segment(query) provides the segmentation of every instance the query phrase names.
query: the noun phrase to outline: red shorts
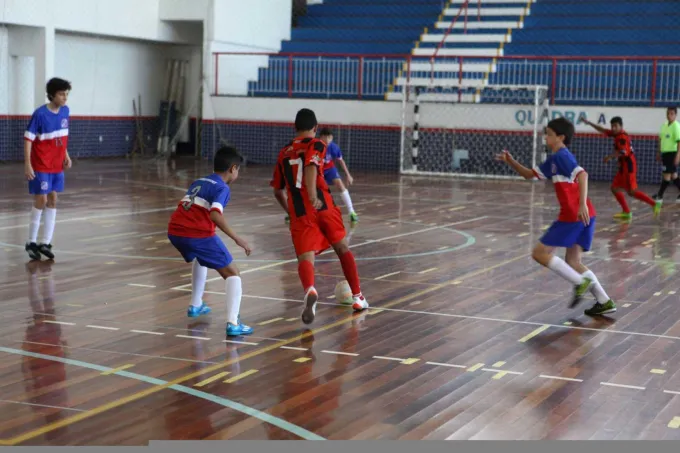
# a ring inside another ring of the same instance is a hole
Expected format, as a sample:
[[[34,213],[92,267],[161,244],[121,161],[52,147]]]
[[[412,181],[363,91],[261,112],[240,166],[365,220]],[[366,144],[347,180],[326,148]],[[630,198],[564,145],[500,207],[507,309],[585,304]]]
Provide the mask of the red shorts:
[[[614,179],[611,187],[614,189],[622,189],[629,192],[637,190],[637,182],[636,173],[623,172],[619,171],[616,175]]]
[[[318,255],[327,249],[333,244],[340,242],[346,236],[346,232],[342,218],[341,211],[336,207],[332,207],[325,211],[318,212],[313,216],[307,216],[301,219],[291,219],[291,236],[297,257],[305,253],[312,252]]]

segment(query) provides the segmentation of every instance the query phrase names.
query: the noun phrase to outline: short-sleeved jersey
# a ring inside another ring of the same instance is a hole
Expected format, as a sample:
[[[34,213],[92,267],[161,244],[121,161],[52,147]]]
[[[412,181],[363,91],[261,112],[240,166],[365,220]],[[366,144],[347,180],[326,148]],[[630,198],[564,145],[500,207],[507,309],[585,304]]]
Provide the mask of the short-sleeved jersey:
[[[278,190],[286,189],[288,197],[288,210],[292,222],[299,219],[310,218],[309,215],[315,215],[317,211],[310,202],[304,179],[304,168],[310,165],[315,165],[318,169],[316,181],[317,198],[322,201],[323,206],[317,212],[321,212],[326,210],[331,206],[335,205],[329,189],[323,176],[325,155],[327,147],[323,141],[313,138],[300,138],[291,142],[280,151],[270,185]]]
[[[671,152],[678,152],[678,144],[680,141],[680,122],[676,121],[670,124],[667,122],[665,122],[661,129],[660,134],[660,148],[662,153]]]
[[[46,173],[62,173],[68,142],[70,109],[66,106],[62,106],[57,114],[51,111],[44,105],[34,111],[24,135],[25,140],[32,142],[32,147],[30,163],[34,171]]]
[[[339,146],[335,142],[331,142],[327,147],[324,164],[324,169],[327,170],[335,166],[335,160],[340,160],[343,158],[341,150]]]
[[[213,174],[194,181],[189,188],[171,217],[168,230],[169,234],[182,237],[203,238],[215,235],[215,225],[209,216],[212,211],[222,212],[230,199],[230,188],[219,175]]]
[[[578,217],[580,205],[580,198],[579,185],[577,180],[577,176],[586,170],[579,166],[573,154],[567,148],[563,148],[558,151],[548,156],[545,162],[537,166],[533,170],[534,174],[538,179],[545,180],[551,180],[554,185],[558,201],[560,205],[560,212],[557,220],[564,222],[576,222],[580,221]],[[590,216],[593,218],[596,214],[595,210],[589,198],[587,198],[587,205]]]
[[[609,130],[607,132],[607,136],[612,137],[614,141],[614,151],[618,157],[619,167],[619,171],[623,172],[632,173],[636,172],[636,161],[629,135],[623,130],[616,134]]]

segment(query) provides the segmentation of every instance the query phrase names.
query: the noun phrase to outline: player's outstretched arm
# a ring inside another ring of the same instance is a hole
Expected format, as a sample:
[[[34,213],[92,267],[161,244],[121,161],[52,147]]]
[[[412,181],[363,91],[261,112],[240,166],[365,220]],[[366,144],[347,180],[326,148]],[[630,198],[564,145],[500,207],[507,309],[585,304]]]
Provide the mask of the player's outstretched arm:
[[[244,249],[247,256],[249,256],[251,252],[251,249],[248,243],[239,237],[230,227],[227,223],[222,213],[215,210],[210,212],[210,217],[217,227],[233,240],[238,246]]]
[[[500,154],[496,155],[495,159],[498,161],[505,162],[509,165],[521,176],[528,180],[535,178],[534,172],[529,168],[525,167],[515,160],[512,156],[507,150],[503,150]]]
[[[588,120],[584,117],[582,117],[580,121],[590,126],[599,132],[603,134],[607,134],[610,132],[609,129],[607,129],[592,122]]]

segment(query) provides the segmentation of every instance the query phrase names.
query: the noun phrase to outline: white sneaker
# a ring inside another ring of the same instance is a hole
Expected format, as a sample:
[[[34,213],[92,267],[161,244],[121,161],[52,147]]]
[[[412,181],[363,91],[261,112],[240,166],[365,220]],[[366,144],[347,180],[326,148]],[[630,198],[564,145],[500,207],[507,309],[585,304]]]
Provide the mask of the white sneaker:
[[[367,301],[364,296],[360,294],[361,295],[355,296],[353,298],[353,304],[352,306],[355,311],[361,311],[366,309],[370,307]]]
[[[307,292],[304,299],[305,306],[302,312],[301,317],[304,324],[310,324],[314,321],[315,317],[315,312],[316,306],[318,299],[318,294],[315,288],[311,286]]]

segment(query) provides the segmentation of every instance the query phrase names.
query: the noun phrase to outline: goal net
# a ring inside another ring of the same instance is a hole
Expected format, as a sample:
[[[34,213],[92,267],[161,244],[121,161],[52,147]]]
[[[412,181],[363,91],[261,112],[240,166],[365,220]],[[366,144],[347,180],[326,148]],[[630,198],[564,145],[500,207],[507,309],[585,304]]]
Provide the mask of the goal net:
[[[401,157],[401,173],[413,175],[460,176],[487,178],[517,178],[516,173],[506,165],[494,160],[494,156],[504,149],[509,150],[515,158],[526,166],[533,166],[545,160],[544,129],[548,119],[548,86],[497,86],[489,85],[482,87],[460,88],[447,81],[434,79],[431,84],[406,84],[402,98]]]

